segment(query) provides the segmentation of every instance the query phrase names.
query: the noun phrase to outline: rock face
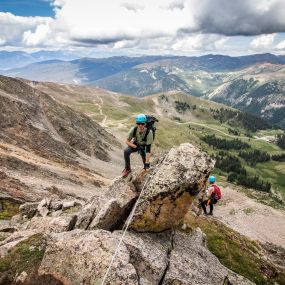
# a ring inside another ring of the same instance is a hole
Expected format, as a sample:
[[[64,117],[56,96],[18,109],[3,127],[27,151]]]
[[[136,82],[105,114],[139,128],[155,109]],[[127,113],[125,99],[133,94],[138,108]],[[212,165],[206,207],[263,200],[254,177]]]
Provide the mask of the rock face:
[[[139,285],[159,285],[162,280],[168,265],[168,255],[172,247],[172,233],[170,232],[160,234],[134,233],[128,233],[125,237],[123,241],[130,253],[130,261],[134,266],[139,277]],[[118,233],[121,237],[122,232]]]
[[[77,205],[75,200],[61,200],[58,196],[54,195],[44,199],[38,203],[28,203],[21,206],[20,214],[12,218],[11,225],[15,232],[0,243],[0,257],[6,258],[17,244],[39,233],[44,234],[45,243],[44,252],[33,271],[16,272],[12,279],[17,280],[17,284],[30,285],[29,280],[33,280],[34,284],[48,285],[52,284],[69,285],[101,285],[104,277],[114,256],[114,261],[107,276],[104,285],[188,285],[222,284],[241,285],[252,284],[248,280],[235,274],[222,266],[218,259],[207,250],[202,232],[197,230],[190,234],[171,230],[191,206],[191,202],[196,193],[203,189],[209,173],[213,166],[213,161],[206,155],[190,144],[185,144],[173,149],[155,166],[153,171],[145,175],[139,174],[130,181],[119,178],[114,180],[112,185],[100,196],[95,196],[84,205]],[[124,223],[129,217],[141,190],[143,191],[131,223],[132,230],[126,232],[122,230]],[[11,226],[7,223],[2,225],[4,230]],[[120,248],[116,250],[121,239]],[[142,188],[145,183],[146,189]]]
[[[131,208],[135,202],[135,201],[138,196],[135,187],[132,183],[127,183],[121,178],[117,178],[112,184],[105,193],[103,197],[94,197],[82,210],[78,215],[77,223],[76,224],[76,228],[85,229],[98,229],[113,230],[119,227],[120,224],[126,219],[128,214],[131,210]]]
[[[38,201],[48,194],[54,186],[58,188],[66,194],[77,193],[79,197],[91,197],[92,193],[88,193],[88,189],[100,188],[108,179],[103,177],[98,171],[98,167],[88,162],[97,159],[101,161],[108,162],[112,160],[110,153],[119,150],[121,146],[118,140],[111,134],[89,117],[62,104],[49,95],[34,88],[33,84],[23,80],[0,76],[0,157],[0,178],[2,182],[0,186],[0,198],[16,199],[22,202],[29,201]],[[86,187],[84,192],[80,186]]]
[[[224,284],[241,285],[251,285],[255,284],[245,278],[236,274],[229,270],[220,263],[217,257],[210,253],[206,246],[205,238],[200,229],[194,231],[191,235],[181,232],[176,232],[173,236],[173,248],[170,255],[169,262],[169,266],[162,284],[165,285],[172,285],[176,284],[185,285],[197,284],[216,285]]]
[[[211,160],[207,154],[203,153],[196,147],[188,143],[183,144],[176,148],[172,148],[160,165],[156,167],[144,190],[142,197],[138,204],[138,206],[131,224],[131,228],[137,231],[144,232],[158,232],[169,229],[179,221],[185,215],[191,204],[195,194],[204,189],[207,178],[214,165],[214,161]]]
[[[93,231],[75,230],[71,232],[52,235],[39,270],[39,275],[52,275],[56,279],[64,284],[80,285],[83,284],[101,284],[117,245],[117,240],[110,232],[101,230]],[[125,245],[123,244],[114,265],[107,282],[104,284],[115,284],[138,285],[138,277],[134,267],[130,262],[130,255]]]

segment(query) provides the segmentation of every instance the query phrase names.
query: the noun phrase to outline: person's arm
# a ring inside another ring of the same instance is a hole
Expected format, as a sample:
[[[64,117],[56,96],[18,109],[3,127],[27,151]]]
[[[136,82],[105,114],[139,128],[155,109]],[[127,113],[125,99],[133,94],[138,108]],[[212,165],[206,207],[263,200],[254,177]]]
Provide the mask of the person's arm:
[[[211,186],[209,189],[209,192],[207,196],[208,196],[210,199],[215,191],[215,188]]]
[[[127,138],[125,143],[130,147],[135,149],[136,147],[137,149],[137,145],[135,145],[135,144],[131,142],[132,141],[128,139],[130,138]]]
[[[129,147],[136,149],[137,148],[137,144],[136,146],[132,141],[134,133],[134,128],[132,128],[129,133],[127,138],[125,142]]]

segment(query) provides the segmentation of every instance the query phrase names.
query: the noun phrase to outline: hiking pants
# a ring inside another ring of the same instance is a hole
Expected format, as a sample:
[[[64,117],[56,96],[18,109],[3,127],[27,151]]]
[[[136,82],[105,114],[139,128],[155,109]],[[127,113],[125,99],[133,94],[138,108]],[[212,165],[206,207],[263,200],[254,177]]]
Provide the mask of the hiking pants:
[[[129,147],[125,148],[124,152],[125,168],[125,169],[129,170],[131,169],[130,160],[130,155],[135,152],[137,152],[137,150],[128,146]],[[145,165],[146,157],[145,153],[141,152],[140,153],[143,162]]]
[[[214,213],[213,212],[213,204],[216,204],[217,202],[217,200],[215,199],[208,199],[210,200],[206,200],[201,202],[201,206],[205,214],[207,213],[206,207],[207,207],[208,204],[210,207],[210,214]]]

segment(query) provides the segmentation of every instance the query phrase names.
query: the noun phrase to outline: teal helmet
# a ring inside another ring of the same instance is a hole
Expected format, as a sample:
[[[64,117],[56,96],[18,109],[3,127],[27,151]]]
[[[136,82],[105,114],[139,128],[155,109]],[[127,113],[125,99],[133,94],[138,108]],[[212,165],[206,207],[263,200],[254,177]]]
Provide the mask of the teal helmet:
[[[144,114],[140,114],[136,116],[136,123],[146,123],[147,121],[147,119],[145,115]]]
[[[208,180],[210,184],[211,183],[215,183],[216,179],[215,176],[210,176]]]

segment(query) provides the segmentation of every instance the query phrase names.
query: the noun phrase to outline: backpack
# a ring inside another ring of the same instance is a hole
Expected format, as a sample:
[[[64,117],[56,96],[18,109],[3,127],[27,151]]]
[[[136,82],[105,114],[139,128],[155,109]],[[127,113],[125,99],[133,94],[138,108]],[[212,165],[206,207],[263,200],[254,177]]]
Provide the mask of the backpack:
[[[150,130],[152,130],[153,134],[153,139],[154,141],[155,137],[156,128],[154,124],[159,121],[158,119],[151,115],[146,115],[147,120],[146,125],[147,130],[143,139],[143,142],[145,142],[147,141],[147,137],[149,133]],[[133,136],[134,137],[136,137],[137,129],[137,125],[134,129]]]
[[[217,201],[221,199],[222,196],[220,188],[216,185],[211,185],[214,187],[215,191],[213,197],[214,195],[214,199],[218,200]]]

